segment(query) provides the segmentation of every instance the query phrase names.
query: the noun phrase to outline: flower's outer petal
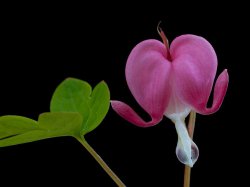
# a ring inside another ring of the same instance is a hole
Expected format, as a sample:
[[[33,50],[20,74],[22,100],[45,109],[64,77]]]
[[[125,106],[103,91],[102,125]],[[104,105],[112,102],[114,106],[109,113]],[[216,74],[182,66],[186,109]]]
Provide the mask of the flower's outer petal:
[[[213,98],[213,102],[212,107],[208,108],[207,107],[207,102],[205,102],[195,106],[196,111],[201,114],[205,114],[205,115],[213,113],[217,111],[220,107],[222,103],[227,90],[229,79],[228,73],[226,69],[219,75],[219,76],[216,82],[214,90]]]
[[[112,108],[122,117],[131,123],[141,127],[147,127],[152,126],[156,124],[160,121],[161,121],[162,117],[157,119],[153,118],[151,121],[147,122],[146,122],[138,116],[132,108],[126,104],[122,102],[113,100],[114,101],[111,101]]]
[[[129,88],[136,100],[143,109],[148,112],[153,119],[161,119],[168,104],[170,94],[169,79],[171,66],[170,62],[167,58],[167,50],[163,43],[157,40],[150,39],[142,42],[135,46],[128,58],[126,66],[126,78]]]
[[[216,54],[213,48],[209,42],[203,38],[198,36],[192,35],[182,35],[174,40],[170,48],[171,56],[173,60],[173,84],[175,92],[180,100],[188,105],[192,108],[197,112],[203,114],[209,114],[217,111],[221,104],[225,95],[227,89],[228,79],[228,75],[226,70],[222,73],[217,82],[215,86],[214,99],[212,108],[207,108],[207,103],[212,89],[217,67],[217,59]]]

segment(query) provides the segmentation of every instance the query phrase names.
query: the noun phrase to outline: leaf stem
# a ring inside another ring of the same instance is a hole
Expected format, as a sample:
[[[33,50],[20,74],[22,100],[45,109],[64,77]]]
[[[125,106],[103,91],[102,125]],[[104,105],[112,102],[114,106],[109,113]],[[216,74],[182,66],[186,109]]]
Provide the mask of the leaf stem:
[[[196,113],[197,112],[191,111],[189,119],[188,127],[187,127],[190,138],[193,139],[194,129],[195,127]],[[191,169],[189,166],[185,165],[184,174],[184,187],[190,187],[190,183]]]
[[[95,159],[105,171],[113,180],[117,185],[119,187],[126,187],[125,185],[118,177],[110,168],[104,161],[96,152],[87,142],[84,138],[85,137],[76,137],[76,138],[87,150]]]

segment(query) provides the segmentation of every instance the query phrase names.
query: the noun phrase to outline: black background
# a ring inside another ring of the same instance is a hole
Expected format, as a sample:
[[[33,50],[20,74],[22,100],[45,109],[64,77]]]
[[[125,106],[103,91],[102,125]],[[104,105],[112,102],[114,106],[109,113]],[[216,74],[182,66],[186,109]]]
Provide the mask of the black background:
[[[12,4],[2,6],[1,20],[0,91],[0,115],[19,115],[36,119],[40,113],[49,111],[49,105],[52,94],[57,85],[67,77],[73,77],[85,80],[94,86],[101,80],[105,80],[109,86],[112,99],[118,99],[130,104],[138,113],[147,119],[148,117],[132,97],[126,84],[124,72],[127,57],[134,46],[142,40],[153,38],[160,39],[156,31],[157,24],[161,20],[162,26],[170,42],[179,35],[188,33],[203,36],[214,46],[218,56],[218,69],[217,76],[225,68],[229,70],[230,82],[228,92],[221,108],[217,113],[207,116],[198,115],[194,139],[200,150],[200,157],[192,171],[192,187],[207,186],[226,186],[234,183],[241,187],[246,179],[247,173],[243,171],[247,163],[247,108],[247,95],[248,75],[243,72],[247,69],[248,60],[247,15],[242,4],[226,4],[220,5],[211,3],[188,4],[178,3],[174,6],[167,1],[160,2],[147,3],[141,5],[116,3],[102,4],[95,2],[91,5],[67,4]],[[122,119],[110,108],[109,112],[102,124],[94,131],[86,135],[86,139],[128,187],[139,186],[157,187],[166,186],[181,187],[183,182],[183,165],[178,162],[175,155],[175,149],[177,138],[174,126],[169,119],[164,119],[159,125],[145,129],[134,126]],[[44,185],[91,186],[115,186],[115,184],[83,147],[75,140],[69,137],[51,139],[15,146],[0,149],[0,177],[1,183],[10,185],[16,182],[21,185],[30,186]]]

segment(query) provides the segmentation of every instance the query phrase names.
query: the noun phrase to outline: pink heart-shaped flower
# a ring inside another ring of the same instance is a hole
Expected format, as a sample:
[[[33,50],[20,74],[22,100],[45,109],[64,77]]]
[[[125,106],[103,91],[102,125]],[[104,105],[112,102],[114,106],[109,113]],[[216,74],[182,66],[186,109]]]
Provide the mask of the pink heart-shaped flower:
[[[127,83],[131,92],[141,107],[151,116],[152,120],[147,122],[137,115],[133,109],[123,102],[113,100],[111,103],[114,110],[125,119],[134,124],[141,127],[148,127],[156,124],[160,122],[164,115],[172,120],[175,124],[178,135],[178,142],[176,150],[178,159],[183,163],[192,167],[198,157],[199,152],[197,147],[189,137],[187,131],[184,121],[191,110],[201,114],[210,114],[216,112],[220,107],[226,93],[229,79],[227,70],[224,70],[217,79],[214,90],[213,103],[211,108],[207,108],[207,104],[213,85],[217,68],[217,59],[215,51],[209,42],[200,36],[190,35],[183,35],[176,38],[172,43],[169,49],[166,43],[166,38],[163,32],[162,35],[164,43],[153,39],[145,40],[134,47],[128,58],[125,71]]]

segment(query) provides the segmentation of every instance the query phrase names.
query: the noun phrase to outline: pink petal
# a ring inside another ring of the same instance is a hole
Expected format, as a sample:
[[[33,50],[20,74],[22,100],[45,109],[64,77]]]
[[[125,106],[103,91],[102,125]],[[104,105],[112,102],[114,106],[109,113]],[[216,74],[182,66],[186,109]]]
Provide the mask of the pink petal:
[[[217,80],[215,86],[214,90],[213,103],[211,108],[206,108],[207,102],[205,102],[196,107],[196,109],[199,113],[204,114],[210,114],[216,112],[220,107],[222,103],[227,90],[229,79],[228,73],[226,69],[220,74],[220,75]]]
[[[157,124],[160,120],[161,122],[161,118],[157,119],[152,119],[152,121],[148,122],[146,122],[142,119],[135,113],[133,109],[126,104],[122,102],[118,101],[111,101],[112,108],[122,117],[131,123],[141,127],[148,127]]]
[[[199,113],[204,114],[209,114],[214,112],[218,110],[223,100],[224,96],[226,92],[228,80],[228,76],[226,71],[220,76],[215,87],[214,100],[212,108],[208,109],[206,106],[211,92],[215,76],[217,67],[217,59],[216,54],[213,48],[208,41],[201,37],[193,35],[182,35],[174,40],[171,46],[170,50],[171,56],[173,60],[173,84],[175,92],[180,100],[185,103],[191,107]]]
[[[167,50],[163,43],[159,42],[161,41],[150,39],[152,40],[146,40],[138,44],[132,51],[128,58],[126,66],[126,78],[129,88],[136,100],[144,110],[148,112],[151,115],[152,119],[161,119],[169,101],[170,91],[170,87],[168,82],[170,74],[171,64],[167,58]]]

